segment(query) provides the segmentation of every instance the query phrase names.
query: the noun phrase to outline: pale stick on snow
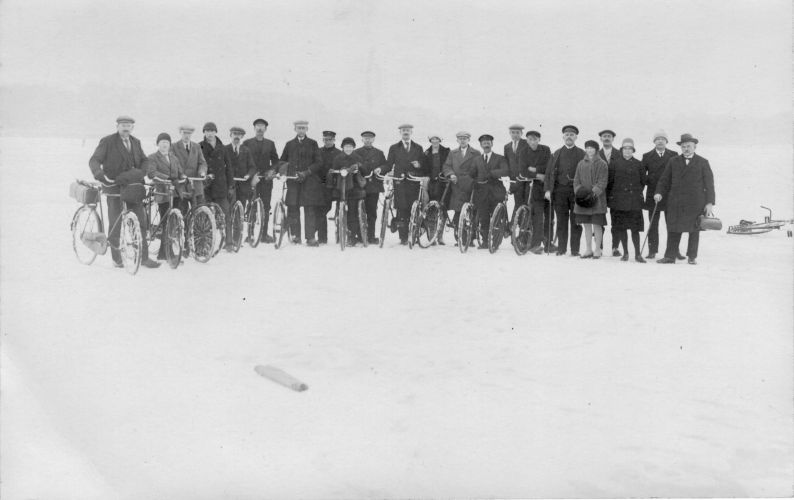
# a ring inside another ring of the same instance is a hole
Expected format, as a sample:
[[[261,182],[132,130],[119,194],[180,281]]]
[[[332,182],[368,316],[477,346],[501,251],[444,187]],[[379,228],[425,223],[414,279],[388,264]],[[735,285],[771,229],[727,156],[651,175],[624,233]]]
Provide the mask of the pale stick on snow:
[[[307,390],[308,386],[294,377],[280,369],[272,366],[258,365],[254,368],[257,374],[268,379],[298,392]]]

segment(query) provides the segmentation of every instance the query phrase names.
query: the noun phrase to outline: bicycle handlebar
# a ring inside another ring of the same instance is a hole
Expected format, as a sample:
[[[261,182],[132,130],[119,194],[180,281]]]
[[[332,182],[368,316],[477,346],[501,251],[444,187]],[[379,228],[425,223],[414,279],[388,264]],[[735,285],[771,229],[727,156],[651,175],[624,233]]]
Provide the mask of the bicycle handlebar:
[[[426,176],[421,177],[417,177],[410,174],[407,175],[407,180],[409,180],[415,182],[424,182],[429,181],[430,178]]]

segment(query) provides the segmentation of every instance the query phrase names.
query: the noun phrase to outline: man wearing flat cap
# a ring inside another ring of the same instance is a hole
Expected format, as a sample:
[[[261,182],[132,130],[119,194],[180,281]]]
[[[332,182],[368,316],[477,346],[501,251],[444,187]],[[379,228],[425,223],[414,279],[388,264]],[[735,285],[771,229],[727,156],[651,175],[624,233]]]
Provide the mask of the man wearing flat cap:
[[[459,147],[450,152],[442,168],[443,175],[451,180],[450,203],[444,208],[454,211],[453,227],[457,228],[463,204],[469,201],[473,184],[473,160],[482,153],[469,145],[471,133],[462,131],[457,133],[456,137]]]
[[[663,264],[674,264],[677,259],[682,232],[688,233],[687,258],[689,264],[696,265],[699,243],[699,223],[698,219],[700,215],[713,216],[713,207],[715,199],[714,177],[708,160],[694,153],[699,140],[688,134],[683,134],[678,144],[681,148],[682,154],[669,160],[657,184],[654,200],[660,202],[666,199],[667,246],[664,257],[656,262]]]
[[[242,142],[250,151],[257,170],[257,175],[261,177],[255,188],[258,196],[263,200],[265,211],[261,236],[261,241],[267,243],[274,243],[274,238],[268,234],[269,215],[271,208],[271,202],[273,187],[273,179],[276,175],[277,166],[279,159],[275,144],[272,140],[265,138],[265,133],[269,125],[265,119],[257,118],[253,123],[255,130],[255,136]]]
[[[227,158],[230,164],[235,177],[247,179],[244,181],[239,181],[232,184],[229,189],[230,205],[233,206],[238,199],[244,204],[246,200],[251,199],[254,193],[256,178],[256,166],[254,162],[249,148],[242,143],[242,139],[245,134],[245,130],[240,127],[235,126],[230,129],[231,143],[225,146]]]
[[[409,175],[418,176],[428,176],[429,172],[423,162],[424,153],[422,147],[417,143],[411,140],[413,126],[409,124],[403,124],[398,127],[401,135],[401,140],[390,147],[388,154],[384,174],[393,170],[394,177],[400,177]],[[418,199],[420,188],[419,183],[408,181],[395,181],[395,203],[397,210],[397,223],[401,245],[407,245],[408,239],[408,223],[412,203]]]
[[[375,137],[375,133],[371,131],[364,131],[361,135],[363,146],[354,151],[361,159],[359,170],[362,176],[366,177],[372,173],[381,174],[385,171],[386,159],[383,151],[373,146]],[[376,225],[378,214],[378,204],[380,193],[384,191],[383,182],[374,175],[367,180],[367,184],[365,188],[365,207],[367,215],[367,236],[369,244],[378,244],[379,240],[376,236]]]
[[[573,181],[578,163],[586,156],[584,150],[574,145],[579,133],[578,128],[572,125],[565,125],[562,130],[564,145],[553,153],[546,168],[546,176],[544,184],[546,199],[551,201],[557,218],[556,231],[558,242],[556,255],[560,256],[565,255],[568,244],[570,222],[570,244],[571,256],[578,256],[579,252],[582,227],[576,224],[573,211],[575,204],[575,194],[573,190]]]
[[[207,164],[208,177],[211,177],[205,190],[206,199],[210,202],[215,203],[220,207],[224,214],[226,221],[230,221],[229,190],[234,188],[234,171],[222,141],[217,136],[218,129],[214,122],[207,122],[203,127],[204,138],[199,144]],[[232,231],[232,223],[226,222],[226,251],[231,251]]]
[[[472,177],[474,181],[474,204],[479,215],[481,239],[480,249],[488,248],[487,242],[491,215],[497,204],[504,201],[506,193],[504,185],[501,178],[509,176],[510,172],[508,164],[504,157],[492,151],[494,137],[489,134],[483,134],[478,139],[483,152],[472,160]]]
[[[317,239],[320,244],[327,244],[328,213],[331,211],[333,202],[337,191],[333,188],[333,184],[329,185],[328,180],[328,172],[333,166],[333,162],[336,157],[343,153],[335,144],[336,132],[327,130],[322,132],[323,138],[323,147],[320,148],[321,165],[320,172],[320,177],[321,181],[325,187],[325,204],[322,210],[322,216],[318,218],[317,231]]]
[[[504,145],[503,151],[509,167],[510,176],[511,180],[515,180],[517,176],[527,177],[528,173],[527,166],[528,168],[526,150],[528,147],[527,141],[522,137],[524,128],[521,124],[514,124],[509,127],[510,142]],[[529,183],[525,182],[517,182],[510,185],[510,191],[513,195],[514,204],[513,209],[513,216],[520,205],[528,204],[530,189]]]
[[[288,176],[297,176],[298,180],[288,180],[286,197],[287,215],[294,244],[301,244],[301,235],[300,206],[304,207],[305,235],[307,242],[310,246],[318,246],[319,242],[315,237],[319,222],[318,217],[326,215],[320,214],[326,203],[326,190],[325,185],[321,183],[320,174],[322,164],[319,147],[316,141],[307,136],[308,122],[304,120],[294,121],[295,138],[286,143],[280,160],[287,163],[286,170]]]
[[[550,231],[553,218],[553,214],[550,202],[543,197],[545,192],[544,185],[546,167],[551,157],[551,152],[549,147],[540,143],[541,136],[540,132],[532,130],[526,133],[527,148],[526,153],[527,177],[532,179],[529,201],[533,231],[529,249],[532,253],[539,254],[543,252],[543,243],[547,252],[557,251],[551,240]]]
[[[180,133],[180,140],[171,144],[171,151],[179,160],[187,177],[204,177],[207,173],[208,169],[207,164],[200,146],[190,139],[196,127],[189,125],[181,125],[179,129]],[[204,184],[200,181],[189,181],[187,186],[189,193],[194,194],[202,200],[204,196]],[[189,209],[190,201],[188,197],[180,201],[179,207],[185,215]]]
[[[618,160],[622,154],[613,147],[613,143],[616,133],[608,128],[599,132],[599,136],[602,146],[598,152],[598,156],[607,164],[609,171],[614,171],[617,160]],[[620,235],[615,230],[613,224],[611,231],[612,255],[616,257],[620,257],[619,244]],[[602,231],[605,229],[602,226]],[[601,233],[605,235],[606,232]]]
[[[103,188],[104,192],[108,194],[121,194],[121,185],[126,183],[126,179],[143,176],[146,170],[147,158],[143,151],[139,140],[131,135],[135,121],[131,117],[123,115],[117,118],[117,132],[102,138],[89,161],[89,167],[93,176],[96,180],[105,184],[115,184],[111,187]],[[109,240],[111,244],[111,255],[115,267],[123,267],[119,246],[120,224],[114,224],[122,212],[122,203],[120,197],[107,197],[108,225],[110,230]],[[148,227],[142,204],[127,204],[138,218],[143,233]],[[147,240],[143,237],[142,256],[142,265],[152,268],[159,267],[159,263],[149,259]]]
[[[647,259],[655,259],[659,249],[659,222],[666,207],[666,200],[655,203],[653,197],[656,191],[657,184],[663,172],[666,165],[673,157],[677,156],[676,152],[667,148],[668,138],[665,130],[658,130],[653,137],[654,148],[643,155],[641,165],[646,176],[647,188],[643,207],[648,213],[649,224],[647,236],[649,248]],[[654,206],[656,209],[654,214]]]

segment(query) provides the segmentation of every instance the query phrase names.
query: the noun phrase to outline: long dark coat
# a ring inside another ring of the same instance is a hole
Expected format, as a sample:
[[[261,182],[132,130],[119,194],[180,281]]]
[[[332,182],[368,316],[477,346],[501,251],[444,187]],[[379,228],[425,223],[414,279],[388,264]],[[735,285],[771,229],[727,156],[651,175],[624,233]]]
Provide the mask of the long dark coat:
[[[472,180],[473,160],[482,153],[470,146],[469,146],[464,157],[459,148],[450,152],[442,169],[443,174],[447,177],[453,174],[457,176],[457,182],[451,185],[451,194],[450,203],[447,208],[456,211],[460,211],[463,204],[469,202],[472,190],[473,178]]]
[[[434,167],[432,145],[424,151],[424,160],[427,170],[430,174],[430,180],[428,186],[428,192],[431,200],[439,200],[441,197],[446,186],[446,184],[437,180],[438,176],[442,173],[443,167],[450,152],[450,148],[440,145],[438,152],[439,164],[438,168]]]
[[[528,157],[526,177],[533,179],[530,200],[541,202],[544,200],[544,181],[538,179],[537,175],[543,175],[545,176],[547,165],[551,157],[551,152],[549,147],[542,144],[538,144],[537,149],[533,152],[529,146],[526,153]],[[530,166],[536,168],[536,172],[529,171]]]
[[[207,173],[215,178],[209,181],[209,187],[206,189],[210,197],[215,200],[226,197],[229,188],[234,185],[233,179],[234,173],[231,164],[228,160],[224,146],[220,139],[216,138],[216,146],[213,148],[206,140],[202,140],[199,144],[207,164]]]
[[[345,153],[335,146],[329,148],[324,146],[319,149],[320,151],[321,165],[319,174],[321,181],[325,186],[325,193],[326,207],[330,205],[333,201],[338,199],[332,182],[328,182],[328,171],[333,168],[334,158]]]
[[[132,136],[129,137],[130,143],[130,151],[127,151],[119,134],[117,133],[102,138],[89,161],[89,166],[95,179],[105,181],[103,176],[106,176],[113,181],[119,173],[132,169],[138,169],[145,171],[147,158],[141,147],[140,140]]]
[[[558,174],[559,157],[565,145],[554,152],[549,160],[545,172],[545,177],[544,186],[545,190],[553,193]],[[574,146],[578,166],[578,162],[585,158],[586,154],[584,150],[578,146]],[[575,172],[571,172],[570,174],[575,174]]]
[[[498,203],[504,201],[506,194],[505,186],[499,178],[511,175],[506,158],[491,151],[487,164],[485,161],[484,154],[473,158],[471,175],[475,183],[473,187],[475,191],[474,198],[476,204],[482,204],[488,202]],[[485,185],[480,183],[486,181]]]
[[[272,179],[268,180],[264,177],[274,174],[277,168],[279,160],[275,143],[271,140],[263,137],[262,140],[258,140],[255,136],[244,141],[243,144],[248,147],[257,170],[257,174],[262,177],[259,181],[257,188],[258,192],[263,193],[272,193],[273,183]]]
[[[334,195],[334,199],[341,199],[342,185],[344,184],[346,200],[356,200],[365,198],[365,189],[360,187],[358,180],[361,178],[361,174],[350,174],[344,177],[339,174],[331,173],[328,178],[329,183],[334,186],[335,191]],[[362,162],[361,158],[355,151],[347,156],[343,151],[341,155],[335,156],[332,166],[333,170],[348,169],[357,164],[360,168]]]
[[[301,172],[306,172],[306,176],[302,183],[300,180],[287,180],[286,205],[291,206],[325,206],[327,194],[324,185],[321,181],[321,172],[322,164],[319,147],[316,141],[307,137],[301,141],[297,137],[286,143],[280,160],[288,162],[287,175],[293,176]]]
[[[424,176],[429,176],[429,172],[424,163],[424,152],[421,146],[417,143],[413,141],[410,142],[410,150],[406,151],[402,141],[400,141],[390,146],[386,162],[387,171],[393,171],[394,177],[400,177],[404,175],[410,175],[419,177]],[[419,183],[407,180],[395,182],[395,205],[397,209],[405,210],[409,210],[414,202],[418,199],[420,187]],[[414,167],[411,162],[416,161],[419,163],[419,168]]]
[[[644,154],[642,158],[642,166],[646,176],[647,189],[643,208],[652,212],[655,203],[653,199],[658,181],[664,171],[666,165],[669,160],[677,155],[677,153],[667,148],[661,158],[654,148],[653,148],[652,150]],[[668,200],[664,199],[658,203],[657,211],[665,210]]]
[[[643,191],[645,183],[645,174],[640,161],[633,157],[627,160],[621,154],[620,158],[610,162],[609,167],[609,178],[607,188],[607,202],[610,209],[618,211],[638,211],[642,209],[643,201]]]
[[[256,167],[249,149],[243,143],[239,147],[239,153],[235,155],[233,143],[225,146],[225,151],[227,159],[231,166],[233,173],[233,177],[241,178],[247,176],[251,179],[256,172]],[[251,184],[251,180],[244,182],[238,182],[236,185],[236,193],[237,199],[244,203],[246,199],[250,198],[253,192]]]
[[[690,232],[698,230],[697,221],[698,216],[703,214],[707,203],[715,204],[714,176],[708,161],[695,153],[687,166],[683,156],[676,156],[670,159],[657,185],[656,193],[667,199],[666,216],[666,221],[668,232]]]
[[[386,158],[384,154],[380,149],[373,147],[360,147],[353,152],[361,158],[361,164],[360,171],[364,177],[368,175],[377,168],[381,167],[381,176],[385,173]],[[373,177],[368,180],[365,190],[367,194],[383,192],[383,182]]]

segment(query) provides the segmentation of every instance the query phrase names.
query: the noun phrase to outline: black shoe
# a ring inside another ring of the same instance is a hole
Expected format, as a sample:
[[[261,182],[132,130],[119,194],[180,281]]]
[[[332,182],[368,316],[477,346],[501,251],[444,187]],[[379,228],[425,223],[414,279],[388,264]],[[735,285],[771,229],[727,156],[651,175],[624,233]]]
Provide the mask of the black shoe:
[[[113,266],[116,268],[123,268],[123,262],[119,261],[117,261],[113,260]]]
[[[163,253],[158,253],[156,260],[160,261],[161,260],[166,260],[165,254]]]
[[[635,261],[639,263],[646,263],[646,260],[640,255],[636,255],[635,257]]]
[[[627,261],[629,260],[629,256],[627,252],[626,254],[622,256],[620,260],[623,261]]]
[[[618,249],[613,249],[612,252],[612,256],[615,257],[621,257],[622,254],[621,253]]]
[[[537,245],[537,246],[530,248],[529,251],[530,252],[534,254],[539,255],[543,253],[543,249],[541,245]]]
[[[578,252],[571,252],[571,257],[576,257],[580,256],[580,253]]]
[[[553,244],[546,245],[546,247],[549,253],[553,253],[558,251],[558,250],[557,246],[552,243]]]
[[[369,237],[368,240],[368,244],[376,245],[380,242],[379,238],[375,237]]]
[[[567,253],[566,252],[562,250],[558,250],[555,255],[558,256],[563,256]]]
[[[676,263],[676,259],[672,258],[664,257],[662,258],[657,260],[656,262],[659,264],[674,264]]]
[[[307,240],[306,245],[309,247],[319,247],[319,241],[315,239],[312,238],[312,239]]]
[[[327,239],[319,239],[318,242],[319,244],[323,245],[327,244]]]
[[[224,249],[226,252],[233,253],[234,251],[233,245],[229,244],[224,245]]]
[[[275,238],[267,234],[264,234],[261,239],[261,242],[269,244],[274,244],[275,242]]]
[[[401,240],[400,243],[400,245],[407,245],[408,243],[408,241],[406,240]]]
[[[595,256],[591,253],[589,254],[585,253],[587,254],[583,254],[579,257],[582,259],[591,259]]]
[[[691,265],[696,265],[697,263],[695,258],[688,258],[687,262]]]
[[[646,258],[646,259],[651,260],[655,259],[656,255],[656,253],[654,252],[649,252],[649,253]]]
[[[480,249],[488,249],[488,245],[484,243],[480,243],[477,248]]]
[[[687,258],[683,255],[682,255],[679,253],[676,257],[677,260],[684,260]]]
[[[150,259],[145,259],[147,260],[142,261],[141,265],[148,268],[157,268],[161,266],[162,265],[158,262],[154,261]]]
[[[437,244],[441,246],[445,246],[445,242],[442,240],[437,240]]]
[[[300,238],[296,237],[293,237],[291,241],[293,243],[291,244],[300,245],[301,243],[301,242]]]

